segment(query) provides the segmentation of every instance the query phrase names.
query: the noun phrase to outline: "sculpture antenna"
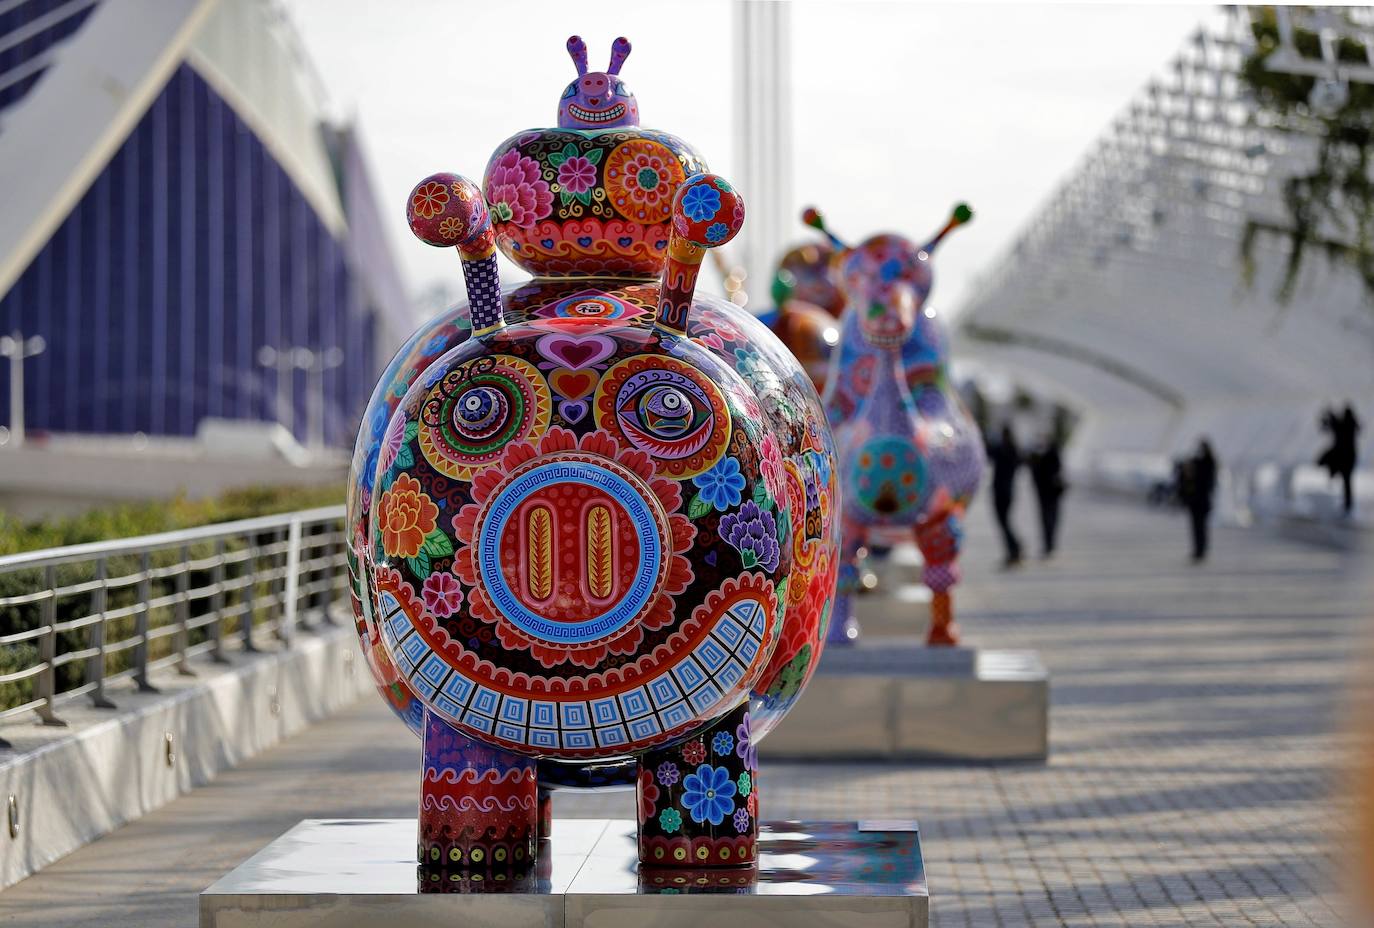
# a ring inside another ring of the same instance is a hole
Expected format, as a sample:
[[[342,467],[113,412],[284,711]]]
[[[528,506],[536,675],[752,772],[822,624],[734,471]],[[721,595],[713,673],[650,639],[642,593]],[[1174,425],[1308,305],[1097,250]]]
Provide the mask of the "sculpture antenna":
[[[677,191],[672,204],[672,225],[664,268],[661,276],[657,324],[660,329],[675,335],[685,334],[698,274],[707,249],[723,245],[734,237],[742,227],[744,216],[744,201],[724,179],[716,175],[702,173],[687,178]]]
[[[588,70],[588,58],[587,47],[581,36],[573,35],[567,41],[567,50],[575,65],[579,76],[585,75]]]
[[[632,46],[628,39],[622,36],[615,39],[612,48],[609,66],[607,73],[613,75],[618,75],[622,66],[632,50]]]
[[[422,180],[412,191],[407,203],[407,219],[413,234],[422,241],[436,247],[456,247],[461,259],[471,316],[472,332],[476,335],[503,326],[503,310],[492,220],[482,190],[470,180],[452,173],[437,173]]]
[[[955,206],[946,224],[921,248],[929,257],[935,249],[950,231],[970,221],[973,217],[973,212],[967,203],[960,202]]]
[[[819,210],[814,207],[806,207],[802,213],[802,220],[804,224],[821,232],[838,249],[845,249],[849,246],[836,236],[826,225],[823,217]]]

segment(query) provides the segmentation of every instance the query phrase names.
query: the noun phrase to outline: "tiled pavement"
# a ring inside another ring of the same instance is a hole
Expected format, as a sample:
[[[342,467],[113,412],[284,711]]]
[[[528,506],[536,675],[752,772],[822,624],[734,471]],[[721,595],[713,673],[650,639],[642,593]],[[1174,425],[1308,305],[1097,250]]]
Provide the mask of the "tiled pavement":
[[[767,818],[915,816],[921,823],[935,925],[1333,925],[1345,923],[1333,888],[1341,751],[1348,743],[1340,714],[1372,609],[1359,555],[1289,541],[1265,531],[1218,530],[1213,561],[1197,568],[1185,561],[1186,525],[1180,516],[1147,511],[1136,504],[1070,495],[1061,556],[1007,573],[996,571],[994,542],[986,511],[971,514],[968,573],[957,599],[967,638],[976,645],[1038,649],[1052,673],[1051,760],[1047,766],[770,765],[763,772]],[[0,924],[29,925],[194,926],[197,891],[302,817],[413,816],[418,746],[375,698],[353,708],[1,894]],[[560,797],[558,815],[629,815],[625,795]]]

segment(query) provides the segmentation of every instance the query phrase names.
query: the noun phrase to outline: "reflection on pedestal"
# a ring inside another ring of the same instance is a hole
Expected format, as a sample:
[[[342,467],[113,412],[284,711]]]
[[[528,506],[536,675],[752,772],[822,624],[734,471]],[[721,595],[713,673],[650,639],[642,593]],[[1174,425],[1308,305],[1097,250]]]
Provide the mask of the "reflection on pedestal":
[[[414,820],[305,820],[201,893],[201,928],[255,928],[323,924],[341,928],[377,928],[381,926],[500,925],[504,928],[599,925],[697,925],[704,919],[728,917],[732,928],[785,924],[790,928],[809,928],[855,922],[878,928],[924,928],[928,923],[928,896],[916,823],[907,821],[845,823],[775,822],[759,826],[759,865],[721,869],[639,868],[635,822],[628,820],[556,820],[535,869],[518,876],[421,867],[419,883],[411,856]]]

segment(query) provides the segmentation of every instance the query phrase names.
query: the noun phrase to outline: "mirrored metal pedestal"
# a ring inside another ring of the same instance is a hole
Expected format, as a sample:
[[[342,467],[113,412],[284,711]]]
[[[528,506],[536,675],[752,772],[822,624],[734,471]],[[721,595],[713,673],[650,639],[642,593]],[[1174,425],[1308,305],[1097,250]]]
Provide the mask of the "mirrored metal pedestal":
[[[863,637],[853,646],[827,648],[814,677],[790,714],[759,747],[766,764],[768,759],[934,759],[988,761],[1043,761],[1048,755],[1049,674],[1035,652],[926,647],[920,639]]]
[[[415,820],[305,820],[204,891],[200,897],[200,928],[394,928],[489,928],[615,928],[646,925],[693,928],[712,920],[728,919],[729,928],[818,928],[852,924],[873,928],[927,928],[928,896],[916,822],[767,822],[760,828],[760,861],[756,869],[638,872],[634,821],[555,819],[551,839],[541,844],[541,863],[528,878],[474,891],[469,880],[460,892],[419,892],[414,852]]]

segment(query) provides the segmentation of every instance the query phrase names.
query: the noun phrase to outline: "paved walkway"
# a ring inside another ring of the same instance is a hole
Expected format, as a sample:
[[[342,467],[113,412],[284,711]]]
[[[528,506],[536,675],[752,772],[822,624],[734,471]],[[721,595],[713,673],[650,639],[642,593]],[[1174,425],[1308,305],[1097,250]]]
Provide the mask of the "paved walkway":
[[[959,599],[966,635],[977,645],[1039,649],[1053,675],[1052,758],[1049,766],[770,765],[763,774],[768,818],[912,815],[921,821],[935,925],[1330,925],[1342,923],[1331,889],[1338,764],[1343,744],[1339,712],[1368,609],[1357,555],[1285,540],[1258,531],[1218,530],[1214,561],[1198,568],[1185,562],[1185,521],[1131,504],[1070,495],[1061,557],[1005,574],[994,569],[995,548],[986,510],[970,517],[972,559]],[[198,891],[302,817],[384,817],[414,815],[418,744],[371,698],[0,894],[0,925],[194,926]],[[629,815],[624,794],[560,798],[560,816]]]

